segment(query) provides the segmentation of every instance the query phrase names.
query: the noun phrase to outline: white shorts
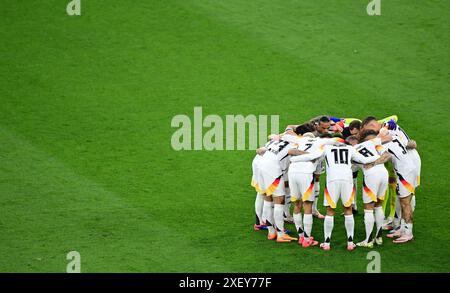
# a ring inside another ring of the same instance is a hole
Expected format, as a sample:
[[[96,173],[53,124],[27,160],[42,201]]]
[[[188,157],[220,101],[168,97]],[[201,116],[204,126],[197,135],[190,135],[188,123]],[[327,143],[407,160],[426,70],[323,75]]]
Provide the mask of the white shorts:
[[[354,201],[354,199],[356,192],[355,188],[352,181],[338,180],[335,181],[327,182],[325,190],[324,202],[324,206],[329,206],[335,210],[337,202],[341,199],[342,204],[346,207],[350,207]]]
[[[257,182],[258,174],[257,170],[254,170],[253,175],[252,173],[251,186],[254,187],[256,190],[257,186]]]
[[[255,187],[256,191],[262,194],[269,196],[277,197],[278,196],[284,196],[285,194],[285,185],[284,180],[282,175],[276,178],[267,174],[267,173],[262,170],[259,170],[257,176],[257,182],[256,184],[257,188]]]
[[[397,173],[397,194],[399,198],[403,198],[415,193],[415,189],[418,185],[419,176],[417,173],[417,169],[416,169],[406,174],[403,174]]]
[[[379,200],[384,200],[385,194],[388,187],[389,177],[388,170],[384,169],[364,177],[363,184],[363,202],[366,203],[376,202]]]
[[[316,170],[314,172],[315,175],[319,175],[324,173],[325,171],[325,165],[324,160],[320,160],[317,164],[316,166]]]
[[[256,155],[252,162],[252,175],[251,186],[255,188],[256,189],[258,173],[258,167],[260,160],[260,158],[263,156]]]
[[[412,152],[412,156],[414,163],[414,164],[416,167],[416,171],[417,177],[418,177],[416,181],[417,183],[416,187],[418,187],[420,184],[421,166],[421,160],[420,156],[417,151],[418,150],[413,150]]]
[[[314,181],[313,174],[295,172],[291,172],[287,175],[289,175],[289,184],[291,199],[292,202],[295,202],[299,200],[304,201],[314,201]]]

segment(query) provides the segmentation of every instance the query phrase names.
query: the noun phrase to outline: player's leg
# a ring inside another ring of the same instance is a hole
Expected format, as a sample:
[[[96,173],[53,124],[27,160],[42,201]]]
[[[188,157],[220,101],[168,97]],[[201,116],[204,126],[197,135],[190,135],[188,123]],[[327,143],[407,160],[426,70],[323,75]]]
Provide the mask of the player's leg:
[[[277,239],[277,235],[275,227],[274,208],[274,204],[272,194],[276,191],[280,192],[280,186],[283,182],[282,177],[275,178],[261,169],[259,169],[257,173],[257,184],[258,182],[260,192],[265,194],[263,209],[263,220],[266,225],[268,230],[268,234],[267,239],[272,240]]]
[[[274,207],[273,200],[271,196],[264,196],[263,210],[263,214],[262,216],[264,224],[266,225],[268,230],[268,234],[267,238],[270,240],[274,240],[277,236],[274,225],[274,211],[273,213]]]
[[[252,164],[253,169],[253,173],[251,182],[251,186],[255,188],[256,192],[255,205],[255,212],[256,216],[255,219],[254,230],[257,231],[262,229],[266,229],[266,226],[264,225],[262,216],[264,203],[264,196],[261,191],[260,187],[258,183],[257,168],[256,164]]]
[[[396,174],[395,177],[396,186],[395,199],[395,204],[393,205],[394,209],[394,216],[392,222],[392,229],[387,236],[388,237],[390,238],[395,237],[399,237],[401,234],[402,225],[401,214],[401,208],[400,201],[398,196],[399,192],[399,190],[402,184],[400,180]],[[389,188],[391,189],[392,184],[390,178],[389,181]],[[392,174],[390,173],[389,172],[389,177],[391,178]],[[391,201],[393,200],[391,197]],[[392,204],[391,207],[392,209]]]
[[[301,175],[302,174],[289,172],[288,174],[289,178],[290,199],[291,201],[294,205],[293,215],[293,219],[296,229],[297,232],[299,236],[299,239],[302,239],[303,235],[303,227],[301,211],[302,205],[301,198],[301,194],[300,187],[301,189],[300,179]]]
[[[304,234],[304,238],[301,244],[302,244],[303,247],[315,246],[319,244],[318,243],[312,236],[313,218],[312,212],[312,208],[313,200],[311,200],[303,202],[304,216],[303,215]]]
[[[385,220],[383,226],[383,230],[389,230],[393,229],[393,220],[395,216],[396,208],[396,197],[397,189],[396,191],[397,182],[395,172],[394,172],[392,163],[388,162],[386,165],[388,172],[388,178],[389,183],[388,188],[385,199],[383,202],[383,210],[384,214],[387,214],[387,206],[389,203],[389,212],[388,216]]]
[[[302,203],[301,199],[297,199],[294,203],[294,214],[293,212],[294,223],[296,230],[298,234],[299,239],[299,243],[300,245],[303,240],[304,235],[303,224],[303,220],[301,212],[302,207]]]
[[[331,237],[334,226],[334,217],[335,213],[336,203],[339,198],[339,187],[338,182],[328,182],[324,192],[324,205],[328,209],[324,221],[324,242],[320,244],[320,247],[325,250],[330,250],[331,246]]]
[[[357,242],[357,246],[371,248],[373,248],[372,234],[374,226],[375,221],[374,212],[374,204],[373,202],[371,203],[365,203],[364,206],[364,221],[366,236],[364,240],[358,243]]]
[[[389,175],[389,183],[388,187],[390,195],[389,206],[390,204],[390,211],[388,217],[392,219],[394,218],[396,209],[396,205],[397,199],[396,200],[397,194],[397,184],[395,175],[391,177],[391,175]]]
[[[263,218],[262,216],[263,212],[264,200],[264,196],[258,192],[257,191],[255,202],[255,211],[256,217],[254,226],[254,230],[256,231],[261,230],[266,228],[266,227],[263,223]]]
[[[297,238],[291,237],[285,233],[284,224],[284,216],[285,194],[284,181],[281,177],[279,183],[276,188],[273,192],[272,195],[274,203],[274,207],[273,211],[276,231],[277,235],[277,242],[289,242],[293,240],[297,240]]]
[[[303,203],[304,214],[303,219],[303,237],[302,241],[299,241],[304,248],[312,246],[318,245],[318,242],[314,240],[311,235],[313,222],[312,207],[315,196],[313,190],[314,192],[314,179],[312,174],[302,174],[301,191],[302,189],[302,197],[301,199]]]
[[[411,200],[414,194],[410,194],[409,196],[403,197],[400,198],[400,203],[402,207],[402,217],[405,222],[405,225],[404,230],[401,236],[393,241],[395,243],[404,243],[413,240],[413,213],[411,205]]]
[[[375,202],[377,202],[377,198],[376,191],[371,181],[371,176],[365,176],[363,182],[363,186],[362,190],[364,207],[364,223],[366,235],[365,239],[357,244],[357,246],[371,248],[373,248],[372,234],[374,225],[375,224],[374,207]]]
[[[406,242],[412,240],[412,216],[411,199],[415,191],[414,184],[416,177],[415,171],[408,174],[404,175],[398,174],[397,190],[398,192],[397,196],[399,200],[399,205],[402,211],[396,212],[396,214],[400,213],[402,221],[401,224],[401,228],[393,233],[389,234],[388,237],[391,238],[398,237],[403,238],[395,243],[401,243]],[[408,214],[403,214],[406,212]]]
[[[399,174],[400,182],[402,183],[399,189],[399,194],[400,202],[402,209],[402,218],[404,222],[404,226],[401,237],[395,240],[394,239],[394,243],[404,243],[413,240],[413,209],[411,203],[415,193],[415,188],[417,185],[417,171],[413,171],[403,177]]]
[[[288,178],[286,175],[285,182],[285,189],[286,195],[285,199],[284,212],[284,218],[285,222],[292,223],[294,222],[293,217],[291,213],[291,205],[290,190]]]
[[[396,200],[395,207],[395,212],[394,217],[392,223],[392,228],[387,235],[387,237],[391,238],[396,237],[400,237],[402,233],[403,225],[404,227],[404,222],[402,219],[402,209],[401,207],[399,193],[398,194],[399,185],[397,184]]]
[[[388,187],[388,172],[384,172],[383,174],[377,174],[379,177],[377,196],[377,201],[374,205],[374,212],[376,229],[375,234],[375,243],[378,245],[382,245],[383,242],[382,237],[384,214],[382,206],[385,199],[385,195],[387,191]]]
[[[317,164],[316,169],[314,173],[314,181],[315,179],[314,192],[315,197],[314,199],[312,209],[313,207],[313,216],[318,218],[320,219],[324,219],[324,217],[320,212],[318,208],[318,201],[320,193],[320,177],[325,171],[325,165],[323,160]]]
[[[344,210],[344,222],[347,235],[347,250],[354,250],[356,246],[353,241],[354,235],[354,227],[355,223],[352,208],[352,204],[356,195],[356,190],[354,189],[353,182],[341,181],[339,185],[340,185],[340,189],[341,199],[343,204]]]

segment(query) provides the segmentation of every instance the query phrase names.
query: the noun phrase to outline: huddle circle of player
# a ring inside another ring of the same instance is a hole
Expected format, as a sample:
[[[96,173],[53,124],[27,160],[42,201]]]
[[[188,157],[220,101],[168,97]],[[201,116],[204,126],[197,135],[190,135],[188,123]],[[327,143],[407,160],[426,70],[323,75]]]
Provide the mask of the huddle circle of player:
[[[413,214],[415,207],[415,190],[420,184],[420,175],[421,163],[416,144],[397,123],[397,115],[380,120],[370,116],[361,121],[357,119],[320,116],[300,125],[288,125],[284,133],[269,135],[269,141],[262,147],[257,149],[252,164],[252,185],[257,192],[255,203],[256,220],[254,231],[267,230],[267,238],[282,243],[296,241],[303,247],[318,246],[324,250],[330,250],[336,208],[339,202],[343,206],[345,228],[347,236],[347,250],[351,251],[358,247],[372,248],[383,243],[382,230],[389,230],[387,237],[393,239],[393,243],[405,243],[413,240]],[[365,239],[354,244],[354,228],[355,224],[353,214],[357,212],[356,200],[357,186],[357,176],[360,169],[363,174],[362,199],[364,204],[364,213]],[[323,242],[319,244],[312,235],[313,217],[324,220],[324,235]],[[320,190],[320,176],[326,172],[326,184],[323,203],[326,208],[326,216],[322,215],[316,207]],[[284,227],[285,221],[294,223],[298,237],[292,237]],[[385,219],[385,211],[388,204],[390,205],[390,214]],[[290,210],[290,204],[294,204],[293,215]]]

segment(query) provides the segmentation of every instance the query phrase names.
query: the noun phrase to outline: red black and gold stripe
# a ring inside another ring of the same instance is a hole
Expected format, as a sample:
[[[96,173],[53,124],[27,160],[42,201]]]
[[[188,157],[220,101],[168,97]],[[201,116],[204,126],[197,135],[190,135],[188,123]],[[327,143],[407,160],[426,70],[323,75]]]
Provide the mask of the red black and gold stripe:
[[[345,207],[350,207],[353,203],[356,193],[356,188],[357,187],[353,186],[352,192],[350,197],[348,201],[345,203],[344,204]]]
[[[281,180],[281,177],[283,176],[279,176],[278,178],[274,180],[274,181],[267,189],[264,193],[268,196],[271,196],[273,193],[277,188]]]
[[[331,208],[335,209],[336,207],[336,203],[334,203],[330,195],[327,187],[326,187],[324,192],[326,200],[327,200],[327,202]]]
[[[366,184],[363,180],[363,189],[364,191],[367,195],[373,202],[377,202],[377,197],[373,192]]]
[[[306,191],[303,195],[302,197],[302,201],[307,201],[311,195],[313,191],[314,187],[314,178],[313,178],[310,185]]]
[[[415,187],[410,184],[410,183],[405,180],[401,174],[397,173],[397,175],[399,179],[399,180],[406,189],[412,194],[416,193],[415,192]]]

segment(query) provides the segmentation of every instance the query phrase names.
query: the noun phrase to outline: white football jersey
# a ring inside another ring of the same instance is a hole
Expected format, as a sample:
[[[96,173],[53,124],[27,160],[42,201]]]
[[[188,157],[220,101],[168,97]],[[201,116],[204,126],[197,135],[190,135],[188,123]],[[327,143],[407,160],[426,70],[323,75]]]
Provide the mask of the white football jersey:
[[[290,161],[289,160],[290,155],[288,153],[289,150],[294,148],[298,137],[289,135],[285,135],[283,138],[277,141],[272,141],[266,146],[267,150],[261,159],[259,164],[259,168],[264,169],[265,172],[269,173],[276,178],[284,174],[287,170],[289,166]]]
[[[362,155],[366,157],[372,157],[378,155],[382,155],[387,149],[380,143],[380,139],[371,139],[373,140],[368,140],[354,146],[357,151]],[[364,175],[367,176],[381,171],[382,173],[385,169],[384,164],[379,164],[369,169],[362,168]]]
[[[366,157],[357,152],[355,148],[351,146],[343,144],[338,144],[336,145],[326,145],[317,152],[305,155],[298,156],[300,160],[306,160],[304,161],[313,160],[322,157],[324,157],[326,164],[327,182],[339,180],[353,181],[352,170],[352,161],[355,161],[359,163],[366,164],[373,162],[380,157],[377,155],[370,157]]]
[[[386,122],[383,126],[382,130],[380,130],[380,132],[387,131],[390,135],[397,136],[401,143],[406,147],[408,143],[410,140],[410,138],[404,130],[398,125],[393,129],[392,130],[388,130],[388,126]],[[413,161],[417,169],[417,166],[420,170],[420,156],[417,150],[415,149],[407,149],[406,151]]]
[[[319,151],[322,146],[326,145],[336,143],[336,139],[332,138],[310,138],[304,137],[299,140],[297,144],[297,149],[303,151],[307,152],[312,153]],[[317,160],[313,162],[311,161],[303,162],[305,161],[296,161],[295,156],[291,158],[290,172],[307,173],[312,173],[315,171],[320,160]]]
[[[400,137],[393,135],[393,140],[389,142],[384,144],[388,151],[392,155],[391,159],[393,164],[394,170],[399,173],[405,175],[415,169],[415,165],[413,160],[411,156],[408,152],[405,145]]]
[[[385,132],[387,131],[388,134],[398,136],[399,140],[403,143],[402,144],[406,146],[408,143],[410,139],[409,137],[403,129],[398,125],[393,129],[391,130],[388,129],[388,124],[386,123],[388,122],[384,123],[382,129],[381,128],[380,132]]]

